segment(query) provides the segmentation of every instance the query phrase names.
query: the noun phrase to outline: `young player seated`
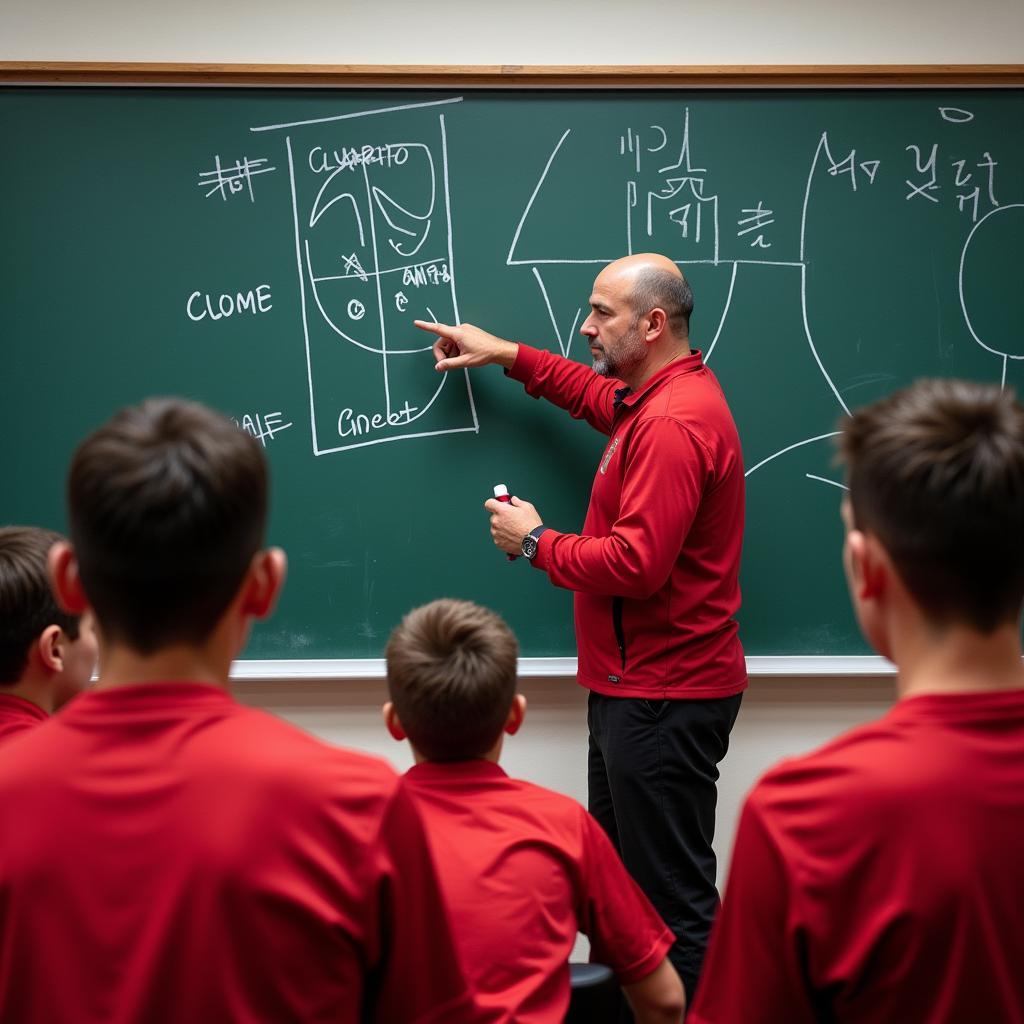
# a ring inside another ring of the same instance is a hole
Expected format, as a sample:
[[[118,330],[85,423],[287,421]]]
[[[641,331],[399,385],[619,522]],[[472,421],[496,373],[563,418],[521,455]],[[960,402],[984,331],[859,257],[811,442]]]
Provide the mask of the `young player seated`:
[[[58,608],[48,579],[47,558],[49,549],[63,538],[51,531],[33,527],[11,526],[0,528],[0,743],[45,721],[54,712],[88,685],[96,664],[97,644],[90,616],[72,615]]]
[[[685,1001],[681,982],[666,955],[675,939],[625,870],[599,824],[577,802],[533,784],[509,778],[498,764],[504,734],[517,733],[525,713],[525,698],[515,693],[518,645],[509,627],[494,612],[464,601],[439,600],[410,612],[392,634],[386,651],[390,700],[383,712],[392,737],[409,740],[417,764],[404,776],[423,817],[453,921],[457,946],[479,1005],[489,1012],[488,1020],[521,1024],[561,1024],[570,995],[568,961],[579,930],[590,938],[593,960],[611,966],[633,1006],[637,1022],[680,1021]]]
[[[1021,659],[1021,610],[1024,597],[1024,409],[1001,388],[954,381],[920,383],[853,414],[839,443],[849,471],[844,560],[854,607],[867,640],[896,665],[898,701],[886,716],[770,771],[752,791],[741,817],[725,898],[691,1017],[698,1024],[837,1022],[920,1024],[1024,1021],[1024,670]]]
[[[164,398],[124,410],[81,443],[73,458],[67,483],[71,544],[58,544],[49,555],[56,593],[71,613],[96,615],[101,650],[99,683],[60,714],[0,751],[0,1020],[29,1024],[60,1021],[152,1024],[190,1022],[438,1022],[479,1020],[458,964],[419,817],[395,772],[379,760],[335,749],[266,713],[235,703],[228,691],[229,665],[245,644],[251,621],[270,614],[285,575],[284,552],[262,548],[267,505],[267,470],[259,444],[225,418],[197,405]]]

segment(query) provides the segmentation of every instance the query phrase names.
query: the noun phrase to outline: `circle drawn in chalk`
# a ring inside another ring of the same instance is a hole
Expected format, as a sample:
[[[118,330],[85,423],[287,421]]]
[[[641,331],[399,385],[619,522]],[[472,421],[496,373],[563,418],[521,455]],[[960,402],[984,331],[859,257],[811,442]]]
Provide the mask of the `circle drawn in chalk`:
[[[959,294],[961,307],[967,328],[974,339],[982,348],[996,355],[1024,360],[1024,340],[1018,326],[1024,322],[1024,282],[1021,278],[1021,254],[1024,250],[1024,204],[1011,204],[994,208],[976,223],[967,238],[961,255],[959,275]]]
[[[356,321],[361,320],[365,315],[366,310],[364,304],[357,299],[352,299],[348,304],[347,310],[350,318]]]
[[[968,123],[974,119],[974,113],[960,108],[950,107],[939,107],[939,112],[941,117],[948,122],[956,124]]]

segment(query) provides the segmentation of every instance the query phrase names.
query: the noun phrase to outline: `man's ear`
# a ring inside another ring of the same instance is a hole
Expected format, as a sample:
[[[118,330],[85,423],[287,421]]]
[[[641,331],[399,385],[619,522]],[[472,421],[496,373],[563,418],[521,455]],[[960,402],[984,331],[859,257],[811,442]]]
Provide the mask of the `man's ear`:
[[[664,310],[659,307],[656,307],[650,311],[647,317],[649,324],[646,334],[646,340],[651,343],[659,338],[665,330],[667,325],[667,315]]]
[[[241,607],[241,611],[258,619],[266,618],[271,614],[284,584],[287,570],[287,559],[284,551],[278,547],[259,551],[254,555],[245,581]]]
[[[79,616],[89,609],[89,602],[82,586],[78,570],[77,560],[70,544],[65,541],[57,541],[49,550],[47,559],[48,569],[51,585],[58,603],[65,612]]]
[[[403,741],[407,739],[407,735],[404,730],[399,719],[393,703],[389,701],[383,705],[382,712],[385,724],[388,731],[392,738],[398,741]]]
[[[515,694],[503,730],[509,735],[515,735],[522,726],[526,711],[527,699],[521,694]]]
[[[60,626],[56,624],[51,624],[44,629],[36,640],[36,649],[42,664],[49,672],[56,673],[63,671],[63,643],[64,635]]]

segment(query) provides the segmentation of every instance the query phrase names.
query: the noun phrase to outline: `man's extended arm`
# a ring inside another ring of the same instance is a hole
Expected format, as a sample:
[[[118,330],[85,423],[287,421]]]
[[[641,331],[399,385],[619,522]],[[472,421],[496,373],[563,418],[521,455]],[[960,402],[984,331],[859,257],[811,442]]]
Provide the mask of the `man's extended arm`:
[[[614,409],[614,391],[622,385],[620,381],[602,377],[582,364],[547,351],[501,339],[470,324],[452,325],[415,320],[415,326],[436,335],[433,351],[438,372],[498,364],[524,384],[528,393],[534,397],[542,397],[570,413],[574,418],[584,419],[605,435],[610,431]]]

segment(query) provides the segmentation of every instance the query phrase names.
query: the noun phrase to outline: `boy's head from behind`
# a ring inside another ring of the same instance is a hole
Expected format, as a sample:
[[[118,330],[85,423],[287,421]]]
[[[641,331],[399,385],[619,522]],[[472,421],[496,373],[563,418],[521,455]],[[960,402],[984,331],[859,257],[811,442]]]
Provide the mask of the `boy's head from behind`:
[[[82,442],[74,454],[68,475],[67,494],[71,541],[83,595],[94,610],[105,642],[123,647],[145,656],[174,645],[199,646],[206,640],[238,592],[263,539],[267,506],[267,471],[259,444],[227,419],[199,404],[161,397],[121,411]]]
[[[17,688],[26,684],[43,685],[50,691],[45,694],[32,692],[57,708],[88,684],[96,661],[96,642],[90,619],[67,613],[58,606],[50,584],[47,562],[50,549],[63,538],[58,534],[41,528],[12,526],[0,528],[0,688]]]
[[[845,559],[859,618],[874,646],[882,647],[865,617],[865,600],[873,597],[866,537],[876,538],[924,619],[934,628],[965,627],[984,634],[1019,620],[1024,589],[1024,410],[1011,393],[994,386],[955,380],[925,380],[858,411],[844,424],[839,449],[848,469],[849,497],[844,510],[848,528]]]
[[[516,695],[518,643],[509,626],[494,612],[467,601],[442,599],[410,611],[392,633],[386,651],[388,682],[391,703],[384,712],[393,736],[408,739],[420,756],[433,761],[454,761],[483,757],[495,747],[503,731],[515,732],[522,719],[524,700]]]

